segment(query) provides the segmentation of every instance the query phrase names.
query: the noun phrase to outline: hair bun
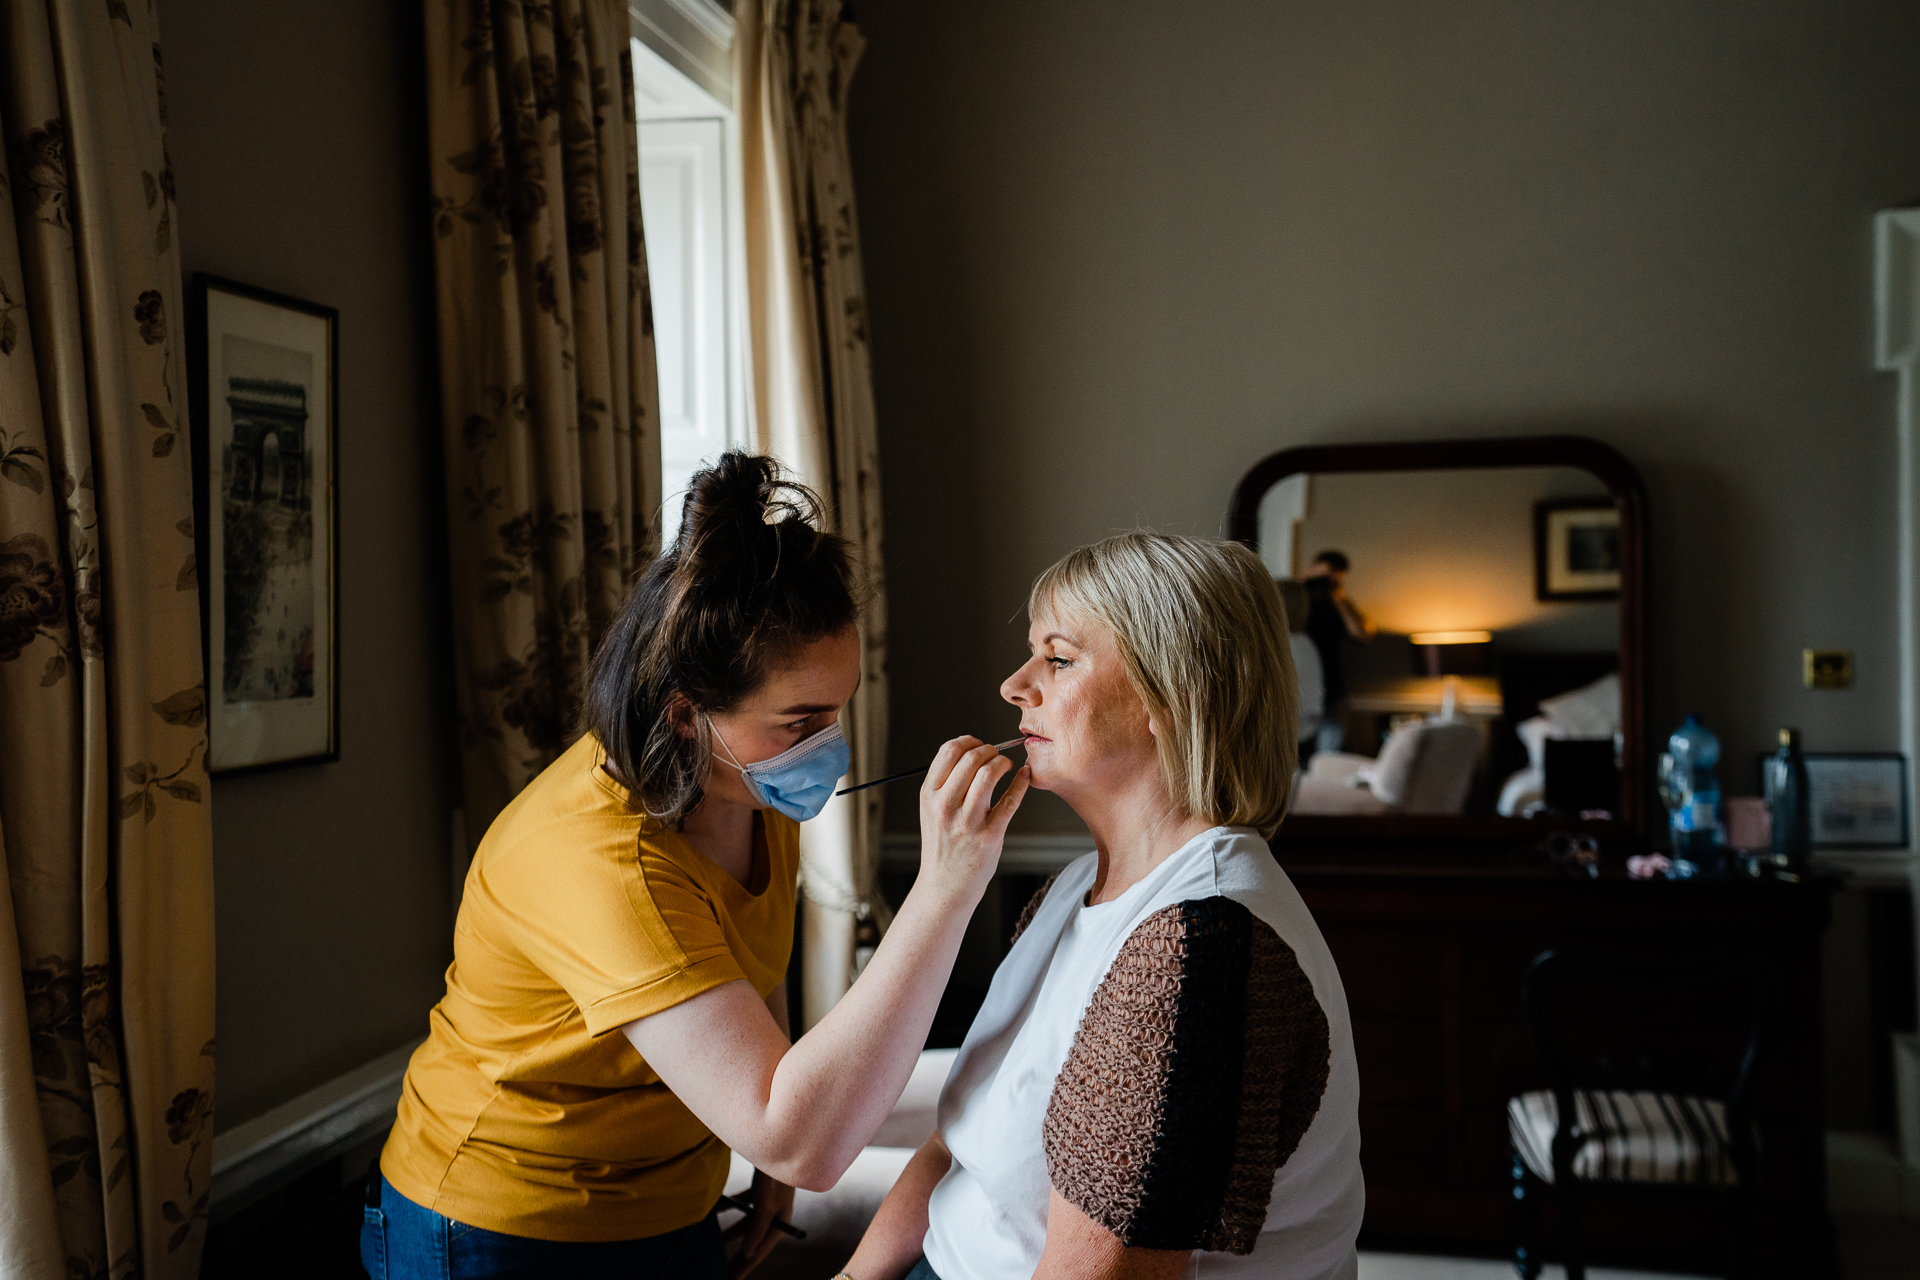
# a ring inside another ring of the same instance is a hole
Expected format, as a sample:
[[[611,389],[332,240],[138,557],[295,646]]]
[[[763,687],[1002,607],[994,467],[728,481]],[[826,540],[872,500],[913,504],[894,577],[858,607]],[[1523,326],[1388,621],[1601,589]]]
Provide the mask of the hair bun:
[[[785,475],[779,462],[771,457],[730,450],[691,477],[676,543],[667,551],[677,598],[684,600],[730,600],[745,608],[788,569],[800,567],[817,554],[822,544],[821,503],[812,490]]]
[[[751,533],[794,518],[818,529],[821,515],[818,500],[808,488],[784,477],[777,460],[770,457],[728,450],[711,466],[694,473],[685,498],[677,541],[683,554],[708,547],[714,534],[725,531],[737,537],[743,532]]]

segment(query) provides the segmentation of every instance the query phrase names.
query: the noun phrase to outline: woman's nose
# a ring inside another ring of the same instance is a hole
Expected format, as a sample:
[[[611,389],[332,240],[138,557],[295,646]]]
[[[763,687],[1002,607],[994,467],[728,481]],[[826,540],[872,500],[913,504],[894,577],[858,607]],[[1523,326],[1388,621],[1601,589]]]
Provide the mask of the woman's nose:
[[[1014,705],[1026,707],[1036,706],[1038,701],[1035,688],[1029,674],[1033,662],[1024,664],[1005,680],[1000,688],[1000,693],[1003,699]]]

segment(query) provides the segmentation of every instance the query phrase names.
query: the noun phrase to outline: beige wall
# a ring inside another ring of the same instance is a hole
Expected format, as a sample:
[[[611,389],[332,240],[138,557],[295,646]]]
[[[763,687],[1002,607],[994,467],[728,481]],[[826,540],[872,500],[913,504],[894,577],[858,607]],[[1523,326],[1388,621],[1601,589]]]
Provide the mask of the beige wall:
[[[1065,549],[1133,524],[1215,533],[1236,478],[1261,455],[1294,444],[1556,431],[1597,435],[1638,463],[1651,490],[1651,727],[1662,735],[1692,710],[1721,733],[1731,760],[1751,759],[1781,724],[1799,724],[1813,749],[1896,748],[1894,382],[1871,369],[1871,213],[1920,197],[1920,8],[1902,0],[1651,3],[1097,3],[939,5],[863,0],[859,16],[870,43],[851,104],[887,489],[894,753],[907,763],[959,731],[994,736],[1015,723],[994,689],[1022,653],[1024,586]],[[1814,694],[1798,684],[1802,646],[1853,648],[1857,687]],[[1040,803],[1019,819],[1029,829],[1070,825],[1072,815]],[[911,805],[899,798],[891,822],[911,825]]]
[[[1216,534],[1235,480],[1266,452],[1308,443],[1574,431],[1608,440],[1642,468],[1651,494],[1651,729],[1660,736],[1694,710],[1721,734],[1730,762],[1750,761],[1782,723],[1801,726],[1813,750],[1898,748],[1894,383],[1871,369],[1871,213],[1920,200],[1920,7],[1903,0],[1755,0],[1402,3],[1380,0],[1157,3],[860,0],[868,48],[851,107],[885,470],[894,758],[910,763],[961,731],[995,737],[1016,723],[994,690],[1023,654],[1025,586],[1065,549],[1129,526]],[[1857,685],[1847,693],[1802,690],[1798,654],[1807,645],[1855,650]],[[1073,815],[1039,796],[1016,819],[1024,830],[1072,829]],[[1861,1126],[1860,1099],[1836,1071],[1832,1120]],[[1858,1062],[1863,1031],[1837,1028],[1834,1060]],[[910,795],[889,805],[892,826],[913,826]],[[1723,781],[1750,790],[1745,764],[1731,764]]]
[[[171,142],[185,270],[211,272],[340,309],[339,454],[341,761],[215,782],[220,1128],[226,1129],[422,1033],[450,953],[448,817],[455,784],[449,747],[450,691],[442,657],[442,521],[435,412],[431,264],[427,230],[417,5],[355,0],[309,5],[165,0],[162,16]]]

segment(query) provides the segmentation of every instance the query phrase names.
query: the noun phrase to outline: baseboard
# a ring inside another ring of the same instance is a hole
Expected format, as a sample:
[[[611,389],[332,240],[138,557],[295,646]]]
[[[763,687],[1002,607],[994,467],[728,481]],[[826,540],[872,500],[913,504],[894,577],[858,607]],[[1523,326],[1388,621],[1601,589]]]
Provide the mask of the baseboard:
[[[232,1129],[214,1135],[211,1216],[215,1222],[239,1210],[327,1160],[375,1138],[393,1123],[408,1060],[421,1041],[416,1039]]]
[[[1008,835],[1005,840],[998,870],[1004,873],[1052,875],[1078,857],[1094,849],[1092,836],[1083,833],[1054,835]],[[913,869],[918,868],[920,856],[920,836],[910,832],[885,832],[882,837],[882,866],[891,869]]]

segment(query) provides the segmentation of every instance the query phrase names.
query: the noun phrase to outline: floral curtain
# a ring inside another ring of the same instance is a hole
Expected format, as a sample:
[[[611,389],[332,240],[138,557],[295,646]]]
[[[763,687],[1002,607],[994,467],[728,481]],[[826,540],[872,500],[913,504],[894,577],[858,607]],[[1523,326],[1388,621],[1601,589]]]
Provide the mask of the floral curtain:
[[[18,947],[21,985],[0,979],[0,1272],[12,1277],[193,1277],[198,1271],[209,1199],[214,1004],[213,893],[203,682],[181,329],[182,312],[160,51],[152,6],[139,0],[20,0],[0,7],[0,120],[8,217],[0,219],[0,843],[10,891],[0,902],[0,939]]]
[[[430,134],[455,651],[468,831],[475,843],[508,800],[566,746],[574,729],[588,652],[623,600],[627,583],[657,547],[660,473],[653,339],[638,191],[638,155],[627,13],[618,0],[425,0]]]
[[[887,767],[886,613],[877,438],[860,252],[846,126],[846,93],[865,43],[838,0],[744,0],[737,10],[735,81],[743,150],[749,304],[757,447],[778,456],[826,498],[834,526],[860,550],[870,600],[863,620],[862,684],[842,719],[852,752],[852,777],[875,778]],[[883,926],[887,907],[877,889],[884,788],[832,801],[821,817],[803,827],[802,1024],[814,1025],[852,983],[867,921]]]

